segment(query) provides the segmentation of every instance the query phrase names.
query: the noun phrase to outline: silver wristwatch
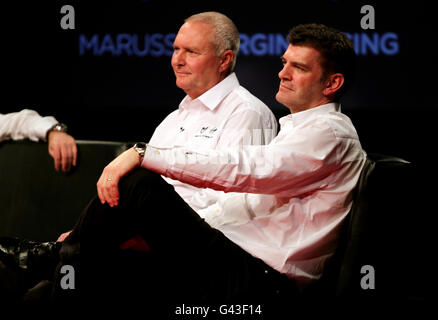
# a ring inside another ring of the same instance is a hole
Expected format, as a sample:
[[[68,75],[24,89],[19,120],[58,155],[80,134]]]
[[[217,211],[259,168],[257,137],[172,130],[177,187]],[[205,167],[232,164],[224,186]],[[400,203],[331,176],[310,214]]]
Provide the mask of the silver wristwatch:
[[[49,133],[53,131],[62,132],[67,132],[67,125],[66,125],[62,123],[57,123],[51,127],[47,132],[46,134],[46,138],[48,138]]]
[[[67,125],[66,125],[62,123],[58,123],[54,125],[51,129],[51,131],[67,132]]]
[[[136,142],[133,148],[137,151],[137,152],[139,156],[139,166],[142,163],[145,155],[146,149],[146,143],[142,142]]]

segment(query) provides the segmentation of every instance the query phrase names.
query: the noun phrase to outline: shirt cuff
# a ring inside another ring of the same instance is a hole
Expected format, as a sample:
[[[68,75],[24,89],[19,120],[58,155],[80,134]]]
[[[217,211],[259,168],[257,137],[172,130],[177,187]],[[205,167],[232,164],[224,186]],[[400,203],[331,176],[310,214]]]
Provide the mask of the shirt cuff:
[[[166,161],[165,160],[165,150],[160,150],[160,148],[157,148],[148,144],[147,145],[144,158],[141,164],[141,167],[151,170],[160,174],[164,174],[166,172],[168,165]]]
[[[46,141],[48,130],[58,123],[58,122],[54,117],[50,116],[46,117],[44,117],[40,119],[36,123],[34,129],[34,133],[36,137],[41,140]]]

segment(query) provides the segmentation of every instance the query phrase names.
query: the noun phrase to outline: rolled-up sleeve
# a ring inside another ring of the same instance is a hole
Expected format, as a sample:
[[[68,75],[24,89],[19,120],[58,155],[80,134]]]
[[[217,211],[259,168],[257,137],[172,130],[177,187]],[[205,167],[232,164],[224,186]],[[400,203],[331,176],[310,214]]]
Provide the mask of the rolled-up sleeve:
[[[18,140],[27,138],[34,141],[45,140],[47,131],[58,121],[55,118],[50,116],[44,117],[40,116],[36,111],[25,109],[21,111],[7,114],[0,114],[0,141],[9,139]]]

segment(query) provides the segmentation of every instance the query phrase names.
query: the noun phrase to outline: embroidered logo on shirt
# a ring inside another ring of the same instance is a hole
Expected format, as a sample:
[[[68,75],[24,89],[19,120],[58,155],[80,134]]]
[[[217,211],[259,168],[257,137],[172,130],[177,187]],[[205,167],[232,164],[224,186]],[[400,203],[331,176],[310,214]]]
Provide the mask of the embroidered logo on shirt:
[[[200,134],[202,134],[208,129],[208,125],[207,127],[202,127],[200,131]]]
[[[205,126],[200,128],[199,134],[195,135],[195,137],[213,138],[213,134],[219,129],[217,127],[213,127],[209,129],[209,126]],[[209,133],[206,133],[207,132]]]

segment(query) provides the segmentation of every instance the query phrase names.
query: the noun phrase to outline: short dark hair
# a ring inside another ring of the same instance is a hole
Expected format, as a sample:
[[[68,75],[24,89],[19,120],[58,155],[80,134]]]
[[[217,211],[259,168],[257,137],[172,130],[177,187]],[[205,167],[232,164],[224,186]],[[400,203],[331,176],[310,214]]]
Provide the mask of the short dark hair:
[[[321,24],[303,24],[293,27],[290,31],[287,39],[292,45],[303,46],[309,46],[315,48],[320,53],[322,60],[320,61],[325,77],[332,73],[340,73],[344,75],[344,84],[336,94],[335,100],[339,99],[351,83],[355,73],[357,58],[352,43],[345,34],[338,30]]]

